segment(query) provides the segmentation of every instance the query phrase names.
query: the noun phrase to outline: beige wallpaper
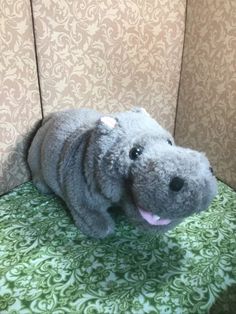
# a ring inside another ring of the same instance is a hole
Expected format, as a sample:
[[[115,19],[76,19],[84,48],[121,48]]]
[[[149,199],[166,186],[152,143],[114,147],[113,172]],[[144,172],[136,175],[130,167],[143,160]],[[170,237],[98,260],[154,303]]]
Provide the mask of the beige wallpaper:
[[[181,78],[177,119],[176,134],[177,142],[181,144],[205,151],[210,159],[216,172],[217,176],[236,188],[236,0],[189,0],[187,10],[187,24],[182,73]]]
[[[29,1],[22,0],[16,1],[0,1],[0,194],[3,194],[12,188],[28,179],[28,174],[25,163],[25,140],[23,140],[37,119],[41,118],[39,99],[34,52]]]
[[[89,106],[105,111],[123,110],[133,105],[145,106],[164,126],[173,132],[181,58],[184,24],[185,0],[126,0],[75,1],[71,0],[34,0],[33,4],[42,91],[44,114],[74,106]],[[205,151],[209,157],[218,176],[236,188],[236,18],[236,0],[188,0],[188,8],[186,36],[178,108],[176,131],[176,137],[179,144]],[[25,0],[1,1],[0,8],[0,194],[27,180],[28,174],[25,159],[26,138],[34,125],[41,117],[31,21],[30,2]]]
[[[164,126],[173,132],[181,60],[184,23],[185,0],[91,0],[85,1],[63,0],[34,0],[33,4],[42,91],[44,114],[70,107],[90,106],[103,111],[113,111],[125,109],[134,105],[142,105],[157,118]]]

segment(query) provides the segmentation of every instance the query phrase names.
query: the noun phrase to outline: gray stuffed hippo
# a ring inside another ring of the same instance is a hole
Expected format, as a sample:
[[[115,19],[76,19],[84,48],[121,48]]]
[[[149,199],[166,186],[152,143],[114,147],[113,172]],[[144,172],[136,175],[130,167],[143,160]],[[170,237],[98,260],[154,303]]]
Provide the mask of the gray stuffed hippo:
[[[156,232],[169,230],[191,214],[198,213],[207,208],[217,191],[217,184],[211,167],[206,157],[201,153],[188,149],[175,146],[172,136],[164,129],[142,108],[134,108],[133,110],[109,115],[103,115],[91,109],[78,109],[55,113],[44,119],[43,124],[36,134],[29,150],[28,160],[34,183],[43,194],[53,192],[64,200],[72,215],[76,226],[85,234],[95,238],[103,238],[113,233],[114,229],[114,222],[108,211],[109,206],[117,205],[121,206],[130,220],[137,225]]]

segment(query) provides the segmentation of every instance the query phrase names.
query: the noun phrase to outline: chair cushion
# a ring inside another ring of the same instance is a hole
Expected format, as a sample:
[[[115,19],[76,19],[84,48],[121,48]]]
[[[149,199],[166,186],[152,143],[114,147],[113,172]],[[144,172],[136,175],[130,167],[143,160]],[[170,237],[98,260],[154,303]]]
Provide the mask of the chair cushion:
[[[187,219],[173,230],[163,235],[146,234],[129,224],[120,212],[115,215],[117,228],[115,234],[107,239],[98,241],[87,238],[75,227],[69,214],[62,201],[55,196],[41,195],[30,182],[17,188],[10,193],[0,198],[0,313],[7,313],[118,313],[171,313],[207,313],[219,294],[236,283],[236,235],[236,192],[219,181],[219,193],[207,211]]]

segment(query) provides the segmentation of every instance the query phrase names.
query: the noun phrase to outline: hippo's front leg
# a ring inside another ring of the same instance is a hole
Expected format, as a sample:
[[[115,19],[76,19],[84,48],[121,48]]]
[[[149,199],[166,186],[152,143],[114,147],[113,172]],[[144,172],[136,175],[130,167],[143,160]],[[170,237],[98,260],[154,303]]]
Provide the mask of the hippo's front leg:
[[[77,207],[79,206],[74,206],[70,204],[68,207],[69,207],[71,213],[76,226],[85,234],[91,237],[95,238],[99,238],[101,239],[106,237],[110,235],[114,232],[115,226],[114,222],[110,215],[108,214],[106,210],[102,211],[95,210],[87,207],[88,206],[81,206],[81,208]]]

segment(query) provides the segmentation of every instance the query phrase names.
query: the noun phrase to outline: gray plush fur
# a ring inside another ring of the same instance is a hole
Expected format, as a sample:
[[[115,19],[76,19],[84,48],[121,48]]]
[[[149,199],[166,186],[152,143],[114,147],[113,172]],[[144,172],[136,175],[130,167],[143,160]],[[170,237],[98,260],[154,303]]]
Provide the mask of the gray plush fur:
[[[129,218],[137,225],[149,230],[164,231],[171,229],[185,218],[194,213],[198,213],[207,208],[217,191],[216,179],[212,173],[208,160],[202,153],[185,148],[175,146],[172,136],[164,129],[141,108],[136,109],[107,116],[90,109],[71,110],[55,113],[46,118],[34,138],[29,151],[28,160],[34,183],[42,193],[54,192],[64,200],[70,210],[76,225],[84,234],[97,238],[103,238],[114,232],[114,222],[107,210],[111,205],[118,205],[122,207]],[[132,147],[141,147],[141,153],[136,159],[132,159],[131,151]],[[176,177],[181,178],[183,186],[172,189],[171,184]],[[152,221],[148,221],[149,216]]]

